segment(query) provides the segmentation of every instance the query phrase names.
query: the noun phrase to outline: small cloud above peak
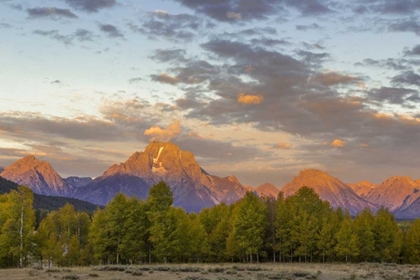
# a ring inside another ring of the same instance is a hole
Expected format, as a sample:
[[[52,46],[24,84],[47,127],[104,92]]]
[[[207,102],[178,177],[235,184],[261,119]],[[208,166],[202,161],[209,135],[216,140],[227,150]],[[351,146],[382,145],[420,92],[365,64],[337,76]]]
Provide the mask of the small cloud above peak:
[[[179,120],[174,120],[172,123],[162,129],[160,126],[153,126],[148,129],[145,130],[144,135],[150,137],[151,142],[152,141],[157,141],[155,140],[166,141],[164,142],[171,140],[171,139],[180,135],[182,131],[181,127],[180,122]]]

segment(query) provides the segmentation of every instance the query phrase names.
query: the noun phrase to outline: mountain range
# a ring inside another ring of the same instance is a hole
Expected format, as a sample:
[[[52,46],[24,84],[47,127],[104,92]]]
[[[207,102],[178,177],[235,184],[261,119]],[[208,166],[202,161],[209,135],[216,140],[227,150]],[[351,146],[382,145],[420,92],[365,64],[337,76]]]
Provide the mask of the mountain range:
[[[174,196],[174,205],[182,207],[189,212],[198,212],[202,209],[222,203],[231,204],[243,197],[247,191],[252,191],[261,196],[276,197],[281,190],[268,182],[254,189],[243,185],[235,176],[221,177],[207,173],[197,162],[191,152],[182,150],[175,144],[168,142],[152,142],[141,152],[135,152],[125,162],[112,165],[100,176],[94,179],[74,177],[62,178],[47,161],[40,161],[33,156],[26,156],[0,171],[0,176],[11,181],[30,187],[35,193],[51,196],[62,196],[80,199],[99,205],[106,205],[117,193],[122,192],[130,196],[136,196],[141,199],[145,199],[151,186],[161,181],[165,181],[172,189]],[[347,184],[323,171],[312,169],[307,169],[302,171],[281,189],[286,197],[292,195],[302,186],[312,187],[321,199],[329,201],[332,206],[346,208],[353,216],[368,206],[374,211],[382,206],[386,207],[395,214],[397,218],[405,218],[412,219],[420,216],[420,180],[414,180],[409,177],[395,176],[388,179],[378,185],[365,181],[352,184]]]
[[[34,192],[34,198],[33,205],[35,209],[46,210],[46,211],[57,210],[64,206],[68,203],[73,205],[77,211],[81,211],[93,213],[97,208],[98,206],[85,201],[78,200],[73,198],[52,196],[41,195]],[[15,182],[10,181],[0,177],[0,195],[10,192],[12,190],[17,190],[18,186]]]

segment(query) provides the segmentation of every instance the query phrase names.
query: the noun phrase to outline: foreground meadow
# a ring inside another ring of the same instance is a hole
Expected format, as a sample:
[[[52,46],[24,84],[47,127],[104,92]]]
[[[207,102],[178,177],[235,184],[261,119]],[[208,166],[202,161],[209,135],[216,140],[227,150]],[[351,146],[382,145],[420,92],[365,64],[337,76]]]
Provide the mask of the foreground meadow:
[[[241,279],[245,280],[286,279],[312,279],[329,280],[380,279],[394,280],[403,279],[420,279],[420,266],[416,265],[404,265],[371,263],[349,264],[337,264],[287,263],[285,264],[197,264],[179,265],[175,264],[157,265],[122,266],[104,266],[69,268],[45,268],[42,270],[37,270],[29,268],[23,269],[5,269],[1,271],[0,278],[13,280],[22,279],[31,279],[35,280],[40,279],[92,279],[115,280],[135,279],[156,280],[160,279],[171,280],[222,280]]]

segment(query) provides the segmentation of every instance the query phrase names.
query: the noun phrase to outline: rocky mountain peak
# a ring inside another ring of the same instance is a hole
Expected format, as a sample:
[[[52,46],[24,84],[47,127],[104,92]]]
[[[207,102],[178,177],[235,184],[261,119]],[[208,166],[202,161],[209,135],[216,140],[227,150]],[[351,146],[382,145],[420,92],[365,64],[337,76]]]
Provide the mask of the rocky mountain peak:
[[[292,181],[284,186],[281,190],[286,197],[292,195],[302,187],[307,186],[313,188],[315,192],[319,195],[321,199],[329,201],[333,207],[338,207],[347,208],[352,215],[367,207],[375,208],[374,206],[364,199],[360,197],[347,185],[342,182],[338,179],[333,177],[327,173],[316,169],[307,169],[300,172],[298,176],[294,177]]]
[[[135,152],[123,163],[111,166],[103,175],[97,178],[91,183],[84,187],[78,192],[77,197],[91,201],[100,204],[106,204],[117,192],[122,192],[140,197],[145,197],[150,187],[160,181],[165,181],[172,189],[174,196],[174,205],[183,207],[188,211],[198,211],[204,207],[208,207],[223,202],[229,204],[234,202],[241,198],[245,195],[246,190],[235,176],[231,176],[223,178],[211,175],[203,170],[195,159],[194,154],[189,151],[181,150],[175,143],[155,141],[148,144],[143,152]]]
[[[70,195],[72,191],[72,187],[63,181],[61,177],[52,167],[47,161],[40,161],[32,155],[29,155],[17,161],[5,169],[1,174],[2,177],[16,183],[30,187],[34,192],[39,194],[63,196],[64,195]]]
[[[367,196],[376,186],[376,185],[368,181],[364,181],[366,180],[356,183],[352,184],[348,184],[356,193],[357,194],[362,197],[367,197]]]
[[[267,196],[275,198],[277,198],[278,194],[280,191],[277,187],[270,183],[264,183],[256,188],[255,190],[258,194],[260,196]]]
[[[42,171],[48,173],[53,173],[55,172],[52,167],[48,162],[38,160],[35,156],[31,155],[29,155],[17,161],[5,169],[5,171],[9,171],[6,173],[15,172],[20,172],[29,170],[33,169]]]
[[[412,180],[410,176],[394,176],[389,178],[380,184],[371,191],[367,197],[371,201],[378,204],[386,207],[392,211],[399,207],[404,203],[408,206],[408,204],[419,196],[418,190],[420,186],[417,182]]]

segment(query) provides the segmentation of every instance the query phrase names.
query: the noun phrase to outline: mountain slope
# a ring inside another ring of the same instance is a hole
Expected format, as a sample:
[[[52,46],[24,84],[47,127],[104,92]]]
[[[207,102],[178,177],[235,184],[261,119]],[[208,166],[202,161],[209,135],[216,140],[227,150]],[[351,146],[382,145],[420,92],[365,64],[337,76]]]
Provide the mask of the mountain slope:
[[[91,212],[95,211],[98,206],[85,201],[80,200],[72,198],[52,196],[47,196],[34,193],[34,200],[33,205],[35,209],[53,210],[57,210],[62,207],[68,203],[73,205],[77,211]],[[6,193],[10,192],[10,190],[17,190],[18,184],[0,177],[0,195]]]
[[[93,181],[94,180],[90,177],[84,177],[70,176],[72,177],[64,178],[63,180],[70,185],[75,186],[73,187],[79,188],[85,186]]]
[[[135,196],[141,199],[145,199],[151,186],[141,178],[133,175],[125,174],[116,174],[109,176],[102,176],[97,178],[87,185],[82,188],[78,189],[75,197],[96,204],[101,205],[105,205],[112,200],[115,195],[121,192],[129,196]]]
[[[202,182],[207,186],[211,192],[214,198],[219,202],[223,202],[227,204],[231,204],[244,197],[247,191],[247,188],[243,186],[235,176],[230,176],[222,178],[217,176],[212,175],[208,175],[210,179],[210,183],[208,182]]]
[[[313,169],[308,169],[300,172],[298,176],[293,178],[292,182],[285,185],[281,190],[286,197],[294,194],[297,190],[303,186],[307,186],[313,188],[315,192],[319,195],[321,199],[329,201],[333,208],[341,207],[349,210],[350,214],[354,215],[358,212],[368,207],[375,210],[377,206],[360,197],[347,185],[342,182],[338,179],[331,176],[325,172]]]
[[[367,197],[368,200],[372,202],[385,207],[392,211],[396,210],[398,208],[402,209],[407,207],[417,199],[420,195],[420,184],[414,181],[408,176],[393,176],[382,183],[372,190]]]
[[[33,156],[26,156],[5,169],[0,175],[2,177],[18,184],[27,186],[32,189],[35,193],[54,196],[71,196],[73,192],[74,187],[65,182],[61,177],[51,166],[48,162],[38,160]]]
[[[418,197],[414,200],[411,200],[409,204],[405,202],[399,207],[393,211],[393,213],[397,219],[416,219],[420,217],[420,197],[416,196]]]
[[[355,193],[361,197],[366,198],[369,193],[376,187],[376,185],[370,182],[366,181],[362,181],[357,183],[351,184],[346,184],[351,188],[352,188]]]
[[[279,189],[272,184],[268,183],[264,183],[256,188],[255,190],[260,197],[265,196],[276,198],[277,198],[278,194],[280,191]]]
[[[121,192],[131,195],[135,195],[141,198],[146,198],[149,188],[160,181],[165,181],[172,189],[174,196],[174,205],[183,207],[188,212],[193,211],[198,212],[203,208],[212,206],[221,202],[231,203],[242,197],[246,193],[245,189],[234,176],[222,178],[208,174],[204,171],[195,160],[194,156],[191,152],[180,150],[178,146],[172,143],[156,142],[152,142],[146,147],[144,152],[136,152],[125,162],[118,165],[114,164],[101,176],[97,178],[92,182],[77,191],[76,197],[85,200],[103,205],[109,202],[117,192]]]

